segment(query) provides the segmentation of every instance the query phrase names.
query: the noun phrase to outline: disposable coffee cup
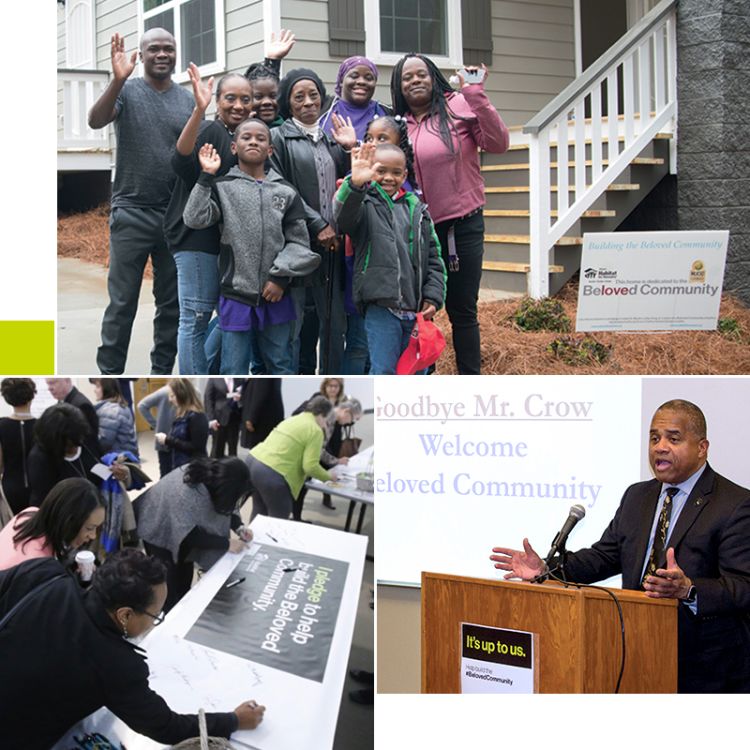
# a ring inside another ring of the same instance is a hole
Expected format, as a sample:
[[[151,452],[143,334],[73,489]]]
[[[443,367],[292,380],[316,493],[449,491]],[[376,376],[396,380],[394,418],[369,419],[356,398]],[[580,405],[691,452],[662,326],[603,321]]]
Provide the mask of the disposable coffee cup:
[[[88,550],[81,550],[76,555],[75,559],[77,566],[79,575],[82,581],[87,582],[91,580],[93,576],[95,568],[95,556],[93,552]]]

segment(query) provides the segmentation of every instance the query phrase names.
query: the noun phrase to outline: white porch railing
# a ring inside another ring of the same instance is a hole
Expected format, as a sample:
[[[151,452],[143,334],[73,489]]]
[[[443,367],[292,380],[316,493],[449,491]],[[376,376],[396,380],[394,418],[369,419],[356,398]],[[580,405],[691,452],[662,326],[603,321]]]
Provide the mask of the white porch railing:
[[[98,130],[93,130],[88,127],[87,118],[89,109],[98,98],[108,83],[110,74],[106,71],[58,69],[58,82],[62,90],[62,110],[60,114],[62,127],[58,132],[58,150],[110,150],[109,132],[109,126]]]
[[[548,296],[550,252],[555,244],[653,138],[659,131],[672,133],[670,171],[675,171],[677,105],[676,96],[676,0],[663,0],[590,67],[523,127],[530,140],[530,269],[528,281],[528,295],[537,298]],[[574,143],[573,174],[570,180],[568,162],[568,145]],[[589,143],[591,179],[587,185],[586,147]],[[552,196],[556,192],[558,216],[551,216]],[[557,169],[551,157],[552,148],[557,148]],[[606,161],[603,154],[605,143],[609,145]],[[617,117],[619,101],[622,107],[622,115]],[[588,107],[590,122],[584,116]],[[608,116],[602,114],[605,105]]]

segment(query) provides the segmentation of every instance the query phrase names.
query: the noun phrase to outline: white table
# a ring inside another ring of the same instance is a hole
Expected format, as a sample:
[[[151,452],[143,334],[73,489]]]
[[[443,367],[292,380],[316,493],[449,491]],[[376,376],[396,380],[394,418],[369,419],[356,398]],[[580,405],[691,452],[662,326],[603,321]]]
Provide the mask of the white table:
[[[153,630],[143,644],[149,655],[152,688],[163,696],[172,709],[181,713],[193,713],[202,707],[209,711],[229,711],[245,700],[254,699],[267,707],[264,721],[257,730],[235,732],[230,741],[238,748],[255,748],[259,750],[319,750],[332,747],[334,738],[356,616],[367,542],[366,538],[304,523],[259,516],[252,523],[257,551],[275,546],[290,551],[288,557],[294,559],[295,552],[348,564],[322,679],[309,679],[288,671],[200,645],[184,638],[230,577],[251,574],[239,572],[250,564],[251,555],[228,553],[214,565],[168,615],[163,624]],[[52,750],[68,750],[72,735],[97,731],[124,744],[128,750],[156,750],[165,747],[134,732],[103,708],[73,728]]]
[[[344,498],[350,501],[344,530],[348,532],[350,529],[354,510],[357,503],[361,503],[356,529],[358,535],[361,531],[367,506],[374,506],[374,493],[356,489],[356,480],[347,478],[326,482],[311,478],[304,483],[308,489],[316,490],[322,493]]]

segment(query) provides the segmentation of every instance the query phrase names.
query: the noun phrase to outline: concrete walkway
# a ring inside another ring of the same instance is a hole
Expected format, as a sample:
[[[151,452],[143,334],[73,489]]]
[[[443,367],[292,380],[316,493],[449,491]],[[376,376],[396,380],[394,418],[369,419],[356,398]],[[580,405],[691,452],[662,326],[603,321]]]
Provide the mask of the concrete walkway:
[[[109,299],[107,291],[107,269],[78,259],[58,258],[57,373],[67,375],[97,375],[96,350],[100,343],[100,330],[102,317]],[[125,372],[130,375],[147,375],[151,371],[149,354],[152,344],[152,325],[155,309],[153,301],[151,280],[143,279],[138,312],[134,323]]]

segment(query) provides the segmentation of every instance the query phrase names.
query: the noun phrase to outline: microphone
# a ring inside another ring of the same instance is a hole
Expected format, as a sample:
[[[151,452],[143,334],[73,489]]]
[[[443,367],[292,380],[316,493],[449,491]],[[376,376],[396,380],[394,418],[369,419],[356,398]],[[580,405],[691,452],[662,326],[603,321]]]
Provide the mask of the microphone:
[[[560,530],[554,539],[551,547],[544,561],[548,564],[552,557],[559,552],[564,549],[568,537],[578,522],[584,517],[586,512],[584,507],[579,504],[571,506],[568,517]]]

